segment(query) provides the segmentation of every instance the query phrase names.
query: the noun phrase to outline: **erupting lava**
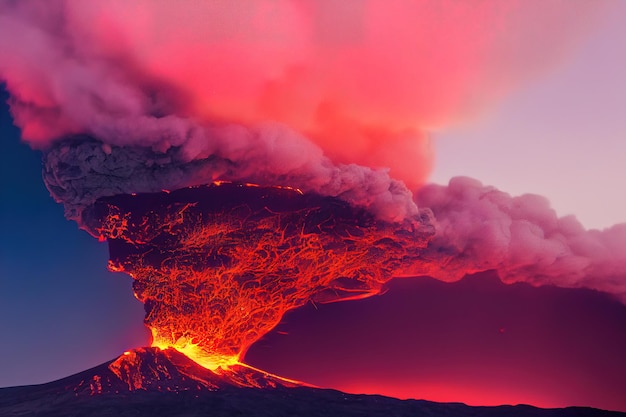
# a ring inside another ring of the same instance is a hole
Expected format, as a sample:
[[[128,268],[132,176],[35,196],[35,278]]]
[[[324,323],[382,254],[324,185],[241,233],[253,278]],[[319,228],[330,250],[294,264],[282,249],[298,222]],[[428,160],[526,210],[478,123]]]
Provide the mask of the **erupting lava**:
[[[133,285],[136,297],[145,304],[145,323],[151,329],[154,345],[161,348],[174,347],[208,369],[226,368],[239,363],[250,346],[279,323],[284,313],[309,301],[328,302],[369,296],[380,292],[382,285],[397,272],[422,261],[419,256],[434,232],[426,215],[397,224],[382,222],[363,209],[355,208],[335,198],[301,193],[294,189],[225,183],[215,183],[211,185],[152,194],[120,195],[100,199],[83,214],[83,225],[94,235],[109,240],[110,270],[127,272],[134,280]]]

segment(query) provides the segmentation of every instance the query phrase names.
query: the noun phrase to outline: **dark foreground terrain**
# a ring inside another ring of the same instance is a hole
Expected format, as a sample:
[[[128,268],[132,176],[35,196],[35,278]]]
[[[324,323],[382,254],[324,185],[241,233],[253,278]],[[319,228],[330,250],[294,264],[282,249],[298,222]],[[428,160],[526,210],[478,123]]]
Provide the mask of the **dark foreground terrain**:
[[[578,407],[559,409],[541,409],[525,405],[489,407],[472,407],[457,403],[437,403],[420,400],[400,400],[382,396],[346,394],[338,391],[301,386],[272,376],[251,368],[242,367],[231,372],[214,373],[199,366],[176,351],[147,348],[130,352],[115,360],[75,375],[47,384],[0,389],[0,417],[25,416],[58,417],[87,416],[109,416],[113,417],[140,416],[381,416],[498,417],[626,417],[625,413]]]

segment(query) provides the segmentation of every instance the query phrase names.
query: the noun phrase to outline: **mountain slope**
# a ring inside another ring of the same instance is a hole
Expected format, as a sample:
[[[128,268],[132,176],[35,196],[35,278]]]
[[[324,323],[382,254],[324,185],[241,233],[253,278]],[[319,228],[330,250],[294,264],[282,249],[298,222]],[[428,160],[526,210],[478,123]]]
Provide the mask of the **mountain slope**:
[[[515,417],[626,417],[626,413],[612,412],[589,408],[541,409],[529,406],[472,407],[457,403],[437,403],[419,400],[404,400],[372,395],[352,395],[333,390],[314,388],[283,379],[246,366],[240,366],[228,371],[213,372],[201,367],[183,355],[171,349],[161,351],[155,348],[142,348],[126,353],[115,360],[66,378],[46,384],[0,389],[0,417],[29,416],[49,417],[96,416],[124,417],[130,416],[366,416]]]

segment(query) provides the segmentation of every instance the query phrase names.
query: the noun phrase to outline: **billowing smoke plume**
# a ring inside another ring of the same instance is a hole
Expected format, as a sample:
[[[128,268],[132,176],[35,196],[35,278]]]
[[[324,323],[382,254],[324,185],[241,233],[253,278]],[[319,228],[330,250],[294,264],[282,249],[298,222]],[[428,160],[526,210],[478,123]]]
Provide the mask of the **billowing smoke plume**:
[[[44,157],[44,180],[56,200],[64,203],[67,217],[80,221],[81,212],[100,197],[112,195],[140,192],[151,192],[209,183],[216,179],[223,179],[266,184],[281,184],[325,195],[336,196],[350,203],[366,207],[382,218],[399,221],[416,215],[418,211],[411,198],[411,193],[401,181],[390,178],[387,172],[351,164],[347,165],[335,164],[322,155],[321,150],[300,136],[281,125],[267,125],[260,129],[251,129],[241,126],[231,126],[212,130],[212,139],[221,136],[234,138],[240,156],[233,159],[217,154],[189,161],[182,155],[184,150],[179,147],[170,147],[164,153],[140,146],[112,146],[84,137],[56,144]],[[269,146],[259,146],[260,141]]]
[[[448,186],[428,185],[418,191],[416,197],[418,204],[431,208],[436,218],[437,232],[424,257],[437,260],[426,264],[429,269],[425,273],[446,281],[456,281],[466,274],[495,269],[505,283],[525,282],[537,285],[551,285],[574,288],[591,288],[617,295],[626,304],[626,222],[604,230],[585,230],[574,216],[558,217],[546,198],[529,194],[513,197],[492,187],[483,186],[480,182],[467,178],[454,178]]]
[[[65,205],[67,216],[95,235],[109,239],[113,269],[125,270],[135,277],[137,296],[146,303],[147,317],[157,343],[182,348],[199,346],[204,354],[240,358],[250,344],[273,326],[286,310],[326,293],[327,299],[343,299],[346,293],[373,294],[392,276],[427,274],[450,281],[472,272],[496,268],[504,281],[595,288],[626,298],[626,225],[602,231],[586,231],[572,218],[558,219],[545,200],[535,196],[512,197],[471,180],[457,178],[448,187],[424,186],[434,157],[427,131],[474,116],[523,81],[556,64],[598,15],[598,3],[574,0],[519,1],[395,0],[210,0],[202,2],[174,2],[166,0],[0,1],[0,76],[11,92],[11,110],[25,140],[44,151],[44,179],[53,196]],[[213,183],[261,184],[261,200],[227,201],[201,195],[185,202],[167,197],[167,193],[131,196]],[[278,186],[291,187],[283,210]],[[133,200],[154,203],[139,211]],[[291,208],[294,198],[307,202]]]
[[[83,181],[89,190],[82,190],[62,177],[65,148],[56,150],[47,166],[56,178],[51,185],[71,188],[70,216],[74,217],[79,204],[130,186],[114,184],[115,174],[106,181],[112,188],[103,188],[102,169],[132,159],[174,173],[185,171],[185,185],[207,183],[216,178],[254,181],[267,185],[289,185],[334,196],[372,209],[384,218],[400,220],[417,212],[406,188],[386,173],[412,187],[423,184],[431,168],[432,151],[426,130],[470,116],[526,78],[556,62],[599,8],[585,1],[501,2],[484,0],[470,3],[456,1],[368,0],[353,2],[334,0],[287,0],[176,2],[164,0],[108,1],[4,1],[0,3],[0,75],[12,93],[11,109],[25,139],[35,147],[48,150],[67,135],[86,134],[104,142],[103,153],[117,145],[132,154],[98,167],[90,146],[74,149],[70,179],[96,173],[96,183]],[[161,174],[150,177],[150,190],[182,183]],[[195,161],[218,160],[220,166],[197,170]]]

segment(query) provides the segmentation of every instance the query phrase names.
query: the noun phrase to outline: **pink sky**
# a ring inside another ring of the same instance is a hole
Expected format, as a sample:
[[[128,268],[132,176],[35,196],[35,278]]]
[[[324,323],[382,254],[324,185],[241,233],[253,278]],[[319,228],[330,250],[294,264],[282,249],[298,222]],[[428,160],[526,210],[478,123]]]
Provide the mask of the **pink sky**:
[[[469,176],[514,195],[533,193],[547,196],[559,215],[574,214],[587,228],[603,228],[626,221],[626,193],[623,186],[626,173],[626,52],[622,44],[626,36],[626,2],[617,2],[616,6],[594,33],[585,40],[566,62],[505,98],[499,105],[492,108],[472,125],[454,127],[434,133],[437,153],[432,181],[445,184],[451,177],[459,175]]]

